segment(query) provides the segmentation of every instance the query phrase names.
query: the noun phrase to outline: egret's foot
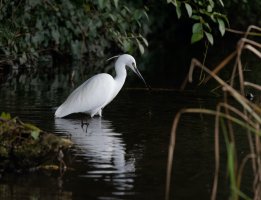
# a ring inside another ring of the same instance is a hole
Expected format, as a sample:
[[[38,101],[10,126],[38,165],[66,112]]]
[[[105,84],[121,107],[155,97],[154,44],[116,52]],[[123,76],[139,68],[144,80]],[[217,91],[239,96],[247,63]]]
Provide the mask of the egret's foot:
[[[89,124],[87,121],[87,119],[86,117],[86,121],[85,123],[82,117],[81,122],[81,127],[84,131],[84,126],[86,126],[85,132],[87,133],[88,128]]]

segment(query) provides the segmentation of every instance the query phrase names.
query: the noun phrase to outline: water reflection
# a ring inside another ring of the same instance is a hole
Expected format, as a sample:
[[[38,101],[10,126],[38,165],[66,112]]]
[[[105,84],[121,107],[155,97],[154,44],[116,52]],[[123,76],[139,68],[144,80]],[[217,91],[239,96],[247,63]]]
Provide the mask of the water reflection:
[[[121,137],[121,133],[114,132],[111,121],[98,117],[96,118],[91,118],[85,119],[83,124],[81,119],[55,119],[55,126],[57,133],[61,132],[70,135],[71,138],[77,149],[76,155],[83,156],[86,161],[90,169],[87,170],[86,174],[80,175],[85,177],[105,181],[113,185],[117,191],[124,195],[124,191],[129,190],[133,188],[133,175],[135,171],[135,159],[131,157],[126,158],[126,145]]]
[[[164,199],[165,178],[170,129],[172,125],[173,117],[178,110],[185,107],[196,107],[200,106],[204,108],[216,105],[215,100],[203,95],[192,93],[160,92],[155,90],[150,97],[142,91],[124,90],[106,109],[104,118],[96,118],[84,120],[88,125],[81,126],[81,118],[75,119],[53,119],[54,112],[51,108],[57,106],[69,93],[67,84],[67,90],[38,90],[26,91],[12,94],[8,93],[1,88],[0,93],[0,110],[9,112],[14,116],[18,115],[23,121],[38,125],[41,129],[61,135],[70,135],[75,145],[72,149],[73,152],[68,160],[68,167],[72,169],[67,171],[62,178],[56,173],[47,172],[43,174],[38,172],[22,175],[5,175],[0,178],[0,199],[56,199],[80,200],[85,199],[111,199],[115,200],[134,199]],[[213,166],[214,162],[212,124],[214,119],[209,117],[194,115],[184,115],[179,124],[173,174],[173,199],[180,199],[205,199],[209,199],[209,186],[213,180]],[[148,109],[148,103],[151,107],[152,116],[143,115]]]

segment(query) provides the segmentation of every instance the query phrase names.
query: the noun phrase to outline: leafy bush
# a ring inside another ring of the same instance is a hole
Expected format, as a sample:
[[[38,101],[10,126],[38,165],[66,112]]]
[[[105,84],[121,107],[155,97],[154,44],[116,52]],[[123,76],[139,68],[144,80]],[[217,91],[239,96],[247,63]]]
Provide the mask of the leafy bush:
[[[214,41],[213,34],[212,35],[213,30],[213,26],[214,27],[216,23],[220,32],[222,36],[225,34],[225,27],[228,22],[226,15],[225,15],[218,11],[218,6],[215,4],[219,4],[220,6],[224,6],[223,1],[221,0],[216,0],[216,2],[213,0],[190,0],[186,1],[176,0],[167,0],[168,3],[172,3],[176,8],[176,12],[179,19],[185,12],[188,16],[188,17],[196,21],[193,26],[192,28],[192,32],[191,43],[194,43],[203,39],[204,37],[213,45]]]
[[[94,1],[88,0],[76,0],[78,1],[64,0],[45,1],[39,0],[2,0],[0,6],[0,52],[1,60],[16,61],[20,64],[31,63],[36,60],[41,53],[53,51],[64,54],[68,54],[78,59],[84,56],[94,56],[103,57],[108,54],[108,50],[119,49],[125,52],[133,52],[139,48],[140,52],[144,53],[144,46],[148,45],[147,40],[143,37],[146,33],[146,25],[148,22],[148,17],[145,8],[137,9],[133,4],[124,2],[105,0]]]

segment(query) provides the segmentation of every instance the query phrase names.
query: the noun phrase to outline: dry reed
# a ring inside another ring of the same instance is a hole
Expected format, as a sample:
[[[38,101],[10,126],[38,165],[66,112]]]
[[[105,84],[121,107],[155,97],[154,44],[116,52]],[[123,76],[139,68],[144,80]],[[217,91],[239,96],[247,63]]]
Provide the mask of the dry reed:
[[[182,85],[183,90],[185,88],[187,81],[192,82],[192,77],[195,67],[198,67],[208,74],[203,83],[207,83],[212,78],[216,80],[222,89],[224,95],[224,100],[216,105],[216,110],[212,110],[199,108],[190,108],[180,110],[176,115],[173,122],[170,139],[167,168],[166,185],[166,190],[165,199],[169,200],[170,196],[171,176],[176,139],[176,134],[181,115],[185,113],[198,113],[211,115],[215,116],[214,142],[215,154],[215,166],[214,177],[211,196],[211,200],[215,200],[218,192],[218,182],[220,171],[220,132],[226,132],[226,141],[228,169],[230,184],[230,199],[236,200],[240,198],[245,199],[250,199],[261,200],[261,145],[260,140],[261,132],[260,128],[261,122],[261,109],[259,105],[252,102],[245,97],[245,87],[251,87],[256,90],[261,91],[261,86],[257,84],[245,81],[241,59],[243,50],[247,50],[251,52],[259,59],[261,59],[261,51],[260,53],[261,44],[255,40],[247,38],[250,36],[260,36],[261,28],[254,26],[249,26],[243,37],[238,42],[236,49],[226,57],[211,71],[206,66],[196,59],[192,59],[189,73],[185,81]],[[246,130],[246,134],[248,139],[249,148],[249,152],[240,162],[237,158],[236,149],[236,135],[233,130],[235,124],[239,125]],[[250,160],[251,162],[253,173],[253,196],[250,198],[240,190],[242,175],[246,165]],[[226,81],[222,80],[217,74],[233,60],[235,61],[230,80]],[[229,103],[228,96],[232,96],[240,106],[236,107]],[[239,81],[240,89],[238,92],[234,87],[237,75]]]

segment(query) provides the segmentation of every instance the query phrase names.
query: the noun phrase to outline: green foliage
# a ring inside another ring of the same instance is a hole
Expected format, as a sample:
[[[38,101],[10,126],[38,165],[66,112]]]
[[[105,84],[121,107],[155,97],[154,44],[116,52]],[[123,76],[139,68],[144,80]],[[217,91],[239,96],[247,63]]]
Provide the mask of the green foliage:
[[[0,56],[5,59],[19,61],[19,64],[29,64],[38,59],[40,53],[54,51],[64,54],[68,54],[75,58],[79,59],[83,56],[91,56],[105,57],[108,50],[117,48],[124,52],[128,52],[133,53],[138,48],[142,54],[145,48],[148,44],[144,36],[147,31],[146,25],[148,22],[148,17],[145,8],[139,9],[135,8],[133,4],[122,1],[114,0],[115,1],[105,0],[94,1],[88,0],[85,1],[81,0],[76,1],[66,0],[61,1],[59,0],[52,1],[30,0],[23,1],[15,0],[2,0],[0,6]]]
[[[216,25],[218,26],[219,33],[223,36],[225,33],[225,28],[228,23],[227,16],[219,12],[217,7],[216,4],[217,2],[222,8],[224,5],[222,1],[223,0],[219,0],[215,3],[214,0],[190,0],[186,1],[176,0],[167,0],[168,3],[172,3],[175,6],[176,10],[177,17],[180,18],[185,12],[187,16],[190,18],[196,21],[193,26],[192,28],[192,32],[191,43],[194,43],[206,38],[209,43],[213,45],[214,43],[213,34],[213,30]]]
[[[203,25],[200,23],[195,23],[192,28],[192,34],[191,43],[194,43],[200,40],[204,37],[203,29]]]

